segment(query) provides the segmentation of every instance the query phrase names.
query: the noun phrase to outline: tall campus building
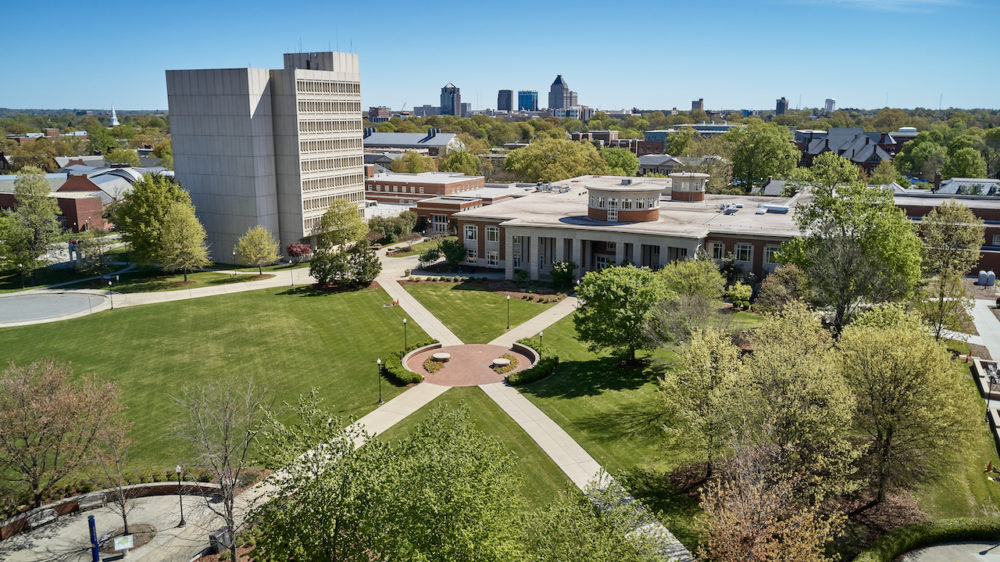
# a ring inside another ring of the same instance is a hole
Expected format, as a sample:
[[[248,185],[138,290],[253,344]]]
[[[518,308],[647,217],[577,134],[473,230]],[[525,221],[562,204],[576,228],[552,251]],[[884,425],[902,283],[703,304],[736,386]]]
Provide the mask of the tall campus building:
[[[460,89],[452,83],[448,83],[441,89],[440,100],[440,115],[455,115],[459,116],[463,115]]]
[[[198,216],[205,228],[212,257],[217,261],[230,262],[236,240],[252,226],[262,225],[278,238],[282,249],[292,242],[314,243],[320,219],[331,202],[340,198],[362,206],[364,198],[364,178],[360,78],[357,54],[334,52],[285,53],[283,69],[238,68],[234,69],[170,70],[166,72],[170,122],[176,179],[191,195]]]

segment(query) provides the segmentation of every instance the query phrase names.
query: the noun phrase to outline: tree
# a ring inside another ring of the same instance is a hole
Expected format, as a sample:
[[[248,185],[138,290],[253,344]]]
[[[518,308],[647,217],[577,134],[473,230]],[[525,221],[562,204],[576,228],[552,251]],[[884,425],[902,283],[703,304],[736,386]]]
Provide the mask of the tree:
[[[757,119],[753,119],[744,127],[735,128],[726,133],[726,137],[733,147],[732,157],[733,175],[742,182],[745,192],[749,193],[754,185],[762,185],[769,176],[780,177],[786,175],[795,167],[799,154],[791,142],[791,134],[786,127],[765,123]]]
[[[838,334],[862,302],[874,303],[903,298],[911,294],[920,278],[920,242],[910,222],[894,204],[891,192],[868,188],[851,177],[852,173],[842,162],[823,167],[814,184],[812,202],[796,210],[796,219],[802,236],[783,244],[780,255],[783,262],[796,264],[808,276],[817,302],[832,307],[834,331]],[[841,157],[823,154],[816,160]]]
[[[967,147],[958,150],[951,154],[947,163],[942,170],[942,176],[947,177],[985,178],[987,174],[987,163],[978,149]]]
[[[316,252],[310,262],[310,275],[317,280],[317,284],[324,286],[334,283],[340,283],[349,278],[351,269],[349,250],[343,247],[338,249],[322,249]]]
[[[805,302],[810,300],[808,279],[801,269],[793,264],[779,266],[769,275],[765,278],[761,285],[755,307],[766,312],[780,312],[790,303],[797,300]]]
[[[400,173],[409,173],[413,174],[427,172],[436,170],[434,159],[428,156],[412,151],[407,151],[402,157],[393,161],[391,167],[393,172]]]
[[[92,375],[73,380],[71,366],[50,359],[19,367],[11,361],[0,376],[0,466],[5,466],[6,476],[24,485],[30,493],[34,507],[40,507],[45,494],[65,477],[91,465],[95,460],[97,446],[120,427],[120,415],[123,409],[118,388],[114,382],[99,383]]]
[[[628,150],[621,148],[603,148],[599,150],[599,154],[605,162],[610,175],[625,176],[634,176],[637,172],[639,168],[639,161],[637,156]]]
[[[138,167],[140,164],[140,160],[138,154],[134,151],[120,148],[116,148],[111,150],[106,154],[105,159],[106,163],[110,165],[121,164],[133,167]]]
[[[366,239],[361,239],[350,251],[351,275],[351,284],[362,287],[366,287],[373,282],[381,271],[382,265],[375,251]]]
[[[297,243],[291,243],[286,248],[287,255],[293,259],[298,264],[303,258],[312,254],[312,250],[309,244]]]
[[[423,267],[437,260],[441,257],[441,251],[436,247],[430,247],[425,252],[421,253],[418,257],[419,264]]]
[[[98,229],[91,228],[82,233],[76,244],[76,249],[78,256],[76,268],[81,271],[102,274],[108,267],[106,260],[107,253],[111,250],[113,242],[108,238],[106,233]]]
[[[471,176],[476,176],[482,173],[480,160],[475,154],[464,151],[458,151],[451,154],[441,163],[440,170],[448,172],[456,172]]]
[[[279,257],[278,253],[279,243],[270,232],[262,226],[258,225],[248,229],[246,233],[238,239],[234,250],[239,263],[246,265],[254,265],[258,267],[259,275],[263,275],[262,266],[277,261]]]
[[[128,430],[131,424],[119,424],[106,434],[104,438],[99,444],[98,458],[108,487],[111,491],[111,507],[122,519],[123,523],[124,535],[129,535],[128,517],[135,506],[135,500],[138,491],[129,488],[129,482],[125,471],[128,460],[128,452],[132,442],[128,437]]]
[[[187,192],[169,177],[147,175],[133,185],[132,191],[125,195],[122,200],[112,204],[111,214],[117,230],[122,233],[121,240],[130,246],[131,255],[136,263],[145,264],[161,262],[160,253],[163,245],[161,240],[164,217],[173,203],[184,203],[190,206],[190,198]]]
[[[693,450],[699,460],[705,459],[707,479],[711,476],[718,451],[724,448],[724,440],[729,431],[730,389],[735,387],[731,382],[741,379],[742,367],[739,357],[739,350],[727,335],[713,328],[694,331],[682,349],[678,368],[667,371],[660,381],[660,397],[666,417],[664,425],[672,446],[685,446]]]
[[[734,308],[748,308],[750,304],[750,300],[753,293],[753,289],[751,285],[738,281],[728,288],[726,295]]]
[[[905,187],[907,187],[910,183],[903,174],[898,171],[891,161],[884,160],[875,167],[870,176],[868,183],[871,185],[888,185],[892,183]]]
[[[194,452],[196,465],[206,467],[220,486],[221,506],[207,497],[205,504],[210,511],[223,520],[226,526],[231,560],[237,560],[237,542],[233,540],[244,521],[235,504],[235,496],[245,470],[249,465],[251,447],[260,428],[263,416],[264,396],[260,389],[251,381],[240,383],[229,381],[221,381],[190,388],[177,402],[178,407],[186,414],[186,419],[176,430],[177,435],[190,444]]]
[[[368,233],[368,227],[363,218],[361,211],[356,204],[343,199],[336,199],[330,205],[321,219],[319,236],[321,243],[328,248],[352,244],[356,242]]]
[[[41,266],[41,258],[46,254],[48,245],[60,231],[59,210],[56,200],[51,197],[51,188],[43,172],[37,168],[27,166],[20,171],[14,181],[14,196],[16,205],[12,218],[24,228],[14,230],[19,236],[12,238],[10,242],[12,253],[22,260],[21,267],[22,274],[32,272]]]
[[[504,166],[506,170],[515,174],[519,180],[527,182],[553,182],[583,175],[605,173],[607,166],[594,147],[589,143],[571,141],[563,139],[541,139],[532,143],[527,147],[514,150],[508,155]]]
[[[445,239],[438,244],[438,248],[445,258],[446,262],[450,267],[454,267],[466,259],[467,251],[463,244],[459,240]]]
[[[666,153],[671,155],[678,156],[685,154],[692,142],[699,135],[692,127],[681,127],[674,133],[668,136],[666,142]]]
[[[923,256],[922,263],[924,274],[937,280],[933,303],[921,302],[919,306],[932,326],[936,338],[940,338],[941,332],[944,328],[956,329],[955,320],[964,317],[965,291],[960,279],[979,261],[985,234],[985,226],[983,220],[976,217],[969,208],[955,201],[949,200],[934,208],[920,222],[920,233],[923,239]]]
[[[698,259],[676,261],[669,264],[658,272],[662,279],[667,290],[674,298],[661,302],[654,311],[650,329],[663,341],[685,342],[693,331],[706,328],[716,320],[726,281],[713,261],[699,257]]]
[[[968,414],[979,410],[965,391],[964,376],[943,344],[932,337],[916,316],[906,312],[898,305],[884,305],[860,316],[858,320],[845,328],[839,342],[840,360],[845,378],[857,397],[855,425],[865,432],[869,440],[868,453],[864,464],[876,489],[878,502],[884,501],[888,490],[895,486],[911,487],[919,485],[953,460],[963,448],[972,431],[976,417]]]
[[[578,267],[576,263],[572,261],[553,262],[551,274],[553,285],[557,290],[569,290],[573,288],[574,270]]]
[[[904,171],[921,176],[925,180],[930,181],[935,179],[935,175],[947,166],[949,158],[947,148],[933,142],[924,142],[912,148],[908,155],[904,153]]]
[[[823,515],[819,506],[806,503],[800,493],[802,478],[780,472],[780,451],[774,447],[741,445],[725,475],[711,482],[704,488],[700,505],[704,513],[703,545],[699,554],[702,559],[721,561],[738,560],[751,562],[764,561],[812,562],[831,559],[825,555],[825,547],[839,535],[845,520],[841,514]]]
[[[577,295],[582,303],[574,314],[574,324],[582,341],[587,342],[589,350],[597,352],[608,348],[630,362],[634,362],[636,350],[649,348],[655,345],[646,328],[654,307],[670,296],[664,285],[662,278],[648,269],[629,265],[588,272],[577,287]]]
[[[160,244],[159,257],[162,268],[166,271],[179,271],[183,272],[185,284],[188,280],[188,273],[194,270],[211,264],[208,254],[208,249],[205,243],[206,232],[195,215],[194,207],[189,203],[179,202],[172,202],[164,216],[160,231]]]
[[[88,149],[93,154],[107,154],[113,147],[117,146],[117,142],[108,129],[100,125],[87,129]]]

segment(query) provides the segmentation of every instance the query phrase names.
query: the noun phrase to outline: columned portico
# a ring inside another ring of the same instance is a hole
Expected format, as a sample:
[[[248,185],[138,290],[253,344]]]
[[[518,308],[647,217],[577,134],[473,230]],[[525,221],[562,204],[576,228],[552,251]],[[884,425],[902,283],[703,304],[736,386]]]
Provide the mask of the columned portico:
[[[538,235],[533,232],[529,239],[529,250],[527,259],[529,260],[529,272],[531,280],[539,280],[539,262],[538,258],[539,252]]]

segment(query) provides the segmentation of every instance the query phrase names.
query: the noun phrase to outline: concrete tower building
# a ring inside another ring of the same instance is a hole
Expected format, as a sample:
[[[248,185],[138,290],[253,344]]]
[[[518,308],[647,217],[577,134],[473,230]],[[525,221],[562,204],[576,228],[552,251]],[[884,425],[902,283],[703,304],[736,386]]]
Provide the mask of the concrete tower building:
[[[577,93],[569,89],[561,74],[556,77],[550,88],[549,97],[549,105],[548,109],[564,109],[578,105],[577,100]]]
[[[827,98],[824,105],[824,109],[826,113],[833,113],[835,109],[836,105],[836,100],[831,98]]]
[[[514,94],[513,90],[499,90],[498,94],[497,111],[502,111],[511,112],[516,109],[515,104]]]
[[[440,102],[440,115],[462,115],[462,107],[460,89],[452,83],[448,83],[441,89]]]
[[[332,201],[341,199],[361,205],[364,199],[364,182],[360,79],[357,54],[335,52],[285,53],[284,68],[275,70],[248,68],[195,70],[168,70],[166,76],[176,179],[190,193],[198,215],[206,230],[211,253],[217,261],[230,261],[236,240],[252,226],[262,225],[278,238],[283,249],[289,243],[304,241],[314,244],[321,217]]]
[[[776,106],[775,115],[783,115],[787,113],[788,107],[788,103],[787,98],[783,97],[776,100]]]

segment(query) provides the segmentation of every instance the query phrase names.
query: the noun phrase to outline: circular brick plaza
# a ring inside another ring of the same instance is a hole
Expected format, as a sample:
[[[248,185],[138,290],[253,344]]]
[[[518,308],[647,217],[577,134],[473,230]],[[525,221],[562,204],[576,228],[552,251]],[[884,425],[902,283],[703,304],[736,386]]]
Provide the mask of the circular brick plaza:
[[[532,365],[532,358],[521,352],[502,346],[482,344],[467,344],[469,345],[448,346],[423,350],[410,356],[406,364],[409,369],[422,375],[425,381],[442,386],[473,386],[501,382],[507,374],[523,370]],[[493,360],[498,358],[508,353],[518,361],[517,367],[503,374],[499,374],[491,368]],[[436,353],[449,353],[450,359],[444,362],[442,368],[431,374],[423,366],[424,362]]]

